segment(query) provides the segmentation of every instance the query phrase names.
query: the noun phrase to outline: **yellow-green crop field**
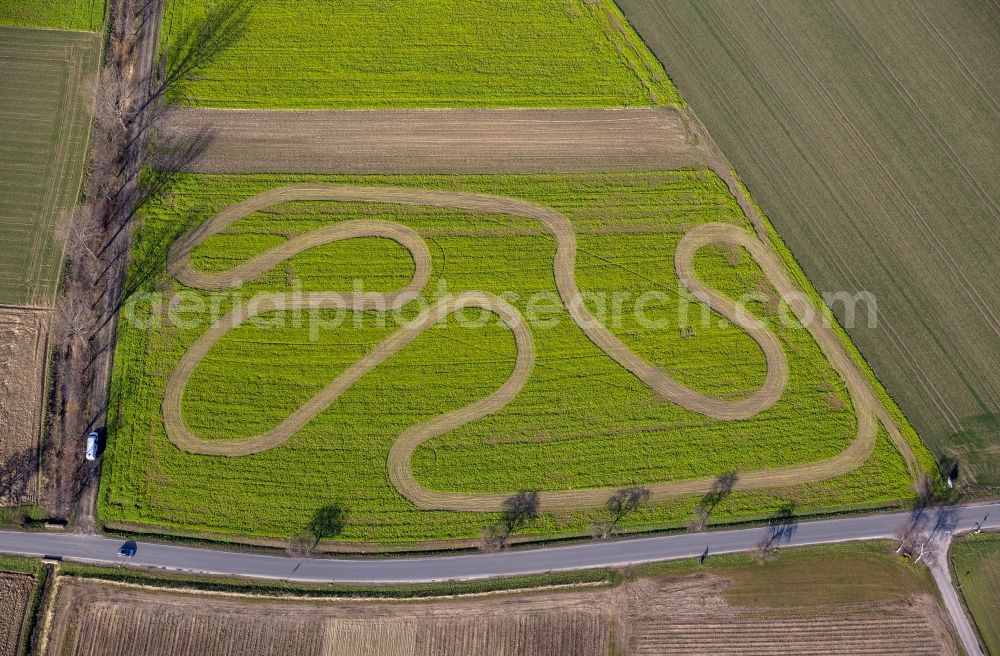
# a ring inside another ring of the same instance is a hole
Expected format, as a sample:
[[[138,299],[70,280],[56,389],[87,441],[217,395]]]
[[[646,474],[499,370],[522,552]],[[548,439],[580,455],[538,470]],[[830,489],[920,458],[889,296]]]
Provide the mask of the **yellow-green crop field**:
[[[658,62],[640,40],[612,0],[532,0],[528,2],[497,2],[493,0],[436,0],[416,2],[375,2],[368,0],[252,0],[247,19],[193,81],[174,91],[174,100],[191,106],[233,108],[333,108],[548,107],[574,106],[605,107],[678,104],[679,96]],[[170,60],[177,61],[184,57],[184,35],[197,28],[218,2],[214,0],[169,0],[165,8],[162,44]]]
[[[0,25],[4,25],[84,31],[100,31],[104,21],[106,4],[104,0],[0,0]]]
[[[675,246],[689,228],[712,221],[752,229],[723,182],[707,169],[619,174],[452,176],[175,175],[164,194],[147,206],[137,235],[128,287],[132,293],[120,323],[99,514],[103,522],[280,539],[302,530],[318,507],[336,500],[350,509],[341,540],[357,542],[398,543],[475,537],[497,518],[490,513],[421,510],[397,492],[387,477],[388,449],[403,430],[491,395],[511,374],[516,353],[512,333],[496,321],[475,328],[452,319],[429,329],[361,379],[281,445],[259,453],[235,457],[188,454],[166,438],[161,407],[167,378],[184,353],[217,317],[257,294],[295,291],[390,292],[408,284],[415,261],[398,243],[382,238],[349,239],[305,250],[235,289],[208,291],[186,288],[166,273],[167,250],[178,237],[226,208],[268,189],[304,182],[472,191],[525,200],[555,209],[570,218],[578,240],[576,279],[593,313],[601,315],[595,299],[658,293],[647,314],[664,320],[652,327],[627,311],[604,322],[633,351],[697,392],[728,399],[745,398],[762,383],[767,368],[761,349],[750,337],[713,314],[691,334],[681,334],[676,317],[686,303],[692,316],[700,317],[700,303],[679,287],[673,264]],[[180,403],[185,424],[204,441],[240,440],[272,429],[445,289],[452,294],[473,290],[498,294],[527,316],[538,294],[549,295],[547,322],[532,323],[536,362],[524,388],[506,407],[419,446],[411,462],[418,483],[435,491],[502,492],[519,489],[566,490],[656,483],[819,461],[838,455],[853,441],[858,425],[844,384],[807,331],[783,321],[764,298],[748,308],[776,334],[789,361],[789,385],[776,405],[744,421],[718,421],[662,400],[586,338],[557,299],[553,268],[556,241],[533,219],[432,207],[331,201],[292,201],[252,213],[195,247],[191,262],[199,273],[225,272],[292,238],[333,223],[360,219],[392,221],[414,230],[430,247],[431,277],[422,296],[397,313],[321,311],[304,321],[286,313],[267,313],[224,334],[195,369]],[[909,472],[882,428],[869,458],[857,470],[827,480],[774,490],[735,492],[719,504],[712,521],[756,518],[792,502],[801,513],[890,505],[911,495]],[[767,289],[759,266],[743,251],[709,246],[695,254],[696,275],[733,298]],[[701,497],[651,505],[625,520],[628,528],[682,526]],[[581,533],[607,512],[599,509],[542,515],[525,529],[537,535]],[[928,455],[917,443],[918,457],[926,464]]]

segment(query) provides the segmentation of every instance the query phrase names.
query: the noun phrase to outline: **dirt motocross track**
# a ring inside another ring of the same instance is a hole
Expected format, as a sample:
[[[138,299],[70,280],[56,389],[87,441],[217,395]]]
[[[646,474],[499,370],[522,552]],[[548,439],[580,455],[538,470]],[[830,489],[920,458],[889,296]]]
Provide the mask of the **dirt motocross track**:
[[[430,509],[498,511],[510,494],[443,493],[423,488],[413,477],[409,459],[420,444],[500,409],[517,396],[530,375],[535,358],[532,334],[519,311],[498,297],[482,292],[469,292],[441,300],[357,361],[271,431],[239,440],[207,441],[190,432],[183,419],[180,403],[189,377],[217,340],[237,325],[262,312],[324,308],[385,311],[399,308],[419,296],[430,276],[430,255],[421,237],[402,225],[381,221],[352,221],[319,229],[288,241],[227,272],[210,276],[191,269],[190,254],[200,243],[250,213],[287,201],[318,200],[401,204],[495,213],[536,219],[552,233],[557,245],[553,269],[559,294],[572,319],[601,350],[649,386],[656,394],[689,410],[720,420],[744,420],[771,407],[782,395],[788,380],[788,364],[779,340],[764,325],[725,296],[703,284],[693,272],[693,254],[707,244],[725,242],[745,247],[845,381],[857,415],[858,433],[848,448],[830,460],[740,474],[736,489],[756,489],[821,480],[849,472],[867,459],[873,447],[880,417],[912,470],[917,467],[911,448],[888,417],[868,383],[821,314],[798,289],[772,250],[749,232],[727,224],[704,224],[688,231],[676,250],[675,265],[680,281],[693,295],[752,337],[765,353],[768,372],[763,385],[746,399],[730,401],[704,395],[688,389],[632,352],[586,309],[575,282],[576,237],[569,219],[549,208],[519,200],[479,194],[384,187],[369,188],[323,185],[298,185],[270,190],[230,207],[176,241],[170,252],[170,271],[182,284],[203,289],[222,289],[259,274],[303,250],[338,240],[374,236],[392,239],[409,251],[416,265],[411,283],[396,292],[355,294],[333,292],[261,295],[235,308],[206,331],[187,351],[169,377],[162,407],[167,436],[179,449],[198,454],[237,456],[268,450],[280,445],[360,379],[445,316],[461,308],[479,308],[494,313],[514,333],[517,349],[516,365],[505,383],[488,397],[405,430],[392,445],[388,461],[389,478],[398,491],[420,507]],[[597,507],[606,501],[609,489],[541,492],[541,505],[549,511]],[[652,484],[650,488],[654,500],[707,492],[714,483],[713,477]]]

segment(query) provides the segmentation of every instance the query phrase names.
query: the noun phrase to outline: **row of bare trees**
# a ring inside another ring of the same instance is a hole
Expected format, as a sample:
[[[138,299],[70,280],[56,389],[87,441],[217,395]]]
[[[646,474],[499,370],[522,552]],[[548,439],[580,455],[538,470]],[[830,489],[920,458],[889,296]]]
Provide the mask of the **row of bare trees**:
[[[161,63],[147,71],[155,43],[160,0],[110,0],[110,22],[103,66],[92,95],[94,111],[89,167],[81,204],[60,222],[60,235],[67,245],[63,276],[53,315],[52,381],[49,395],[48,424],[42,454],[44,504],[53,516],[69,517],[73,504],[97,472],[80,458],[79,442],[104,413],[107,380],[103,373],[115,340],[114,319],[128,289],[123,285],[131,242],[131,223],[139,208],[162,189],[160,176],[141,176],[160,119],[167,110],[166,102],[241,33],[251,4],[245,0],[226,0],[214,4],[203,20],[192,23],[180,38],[164,45]],[[164,160],[169,168],[180,170],[206,147],[211,136],[201,131],[187,139],[174,139],[171,156]]]
[[[500,521],[484,529],[480,542],[480,549],[489,552],[501,551],[506,548],[512,535],[539,515],[540,497],[538,491],[522,490],[505,500],[502,506]],[[633,484],[614,491],[607,500],[605,507],[609,515],[607,519],[592,524],[590,528],[591,534],[595,539],[608,539],[617,534],[620,522],[628,515],[636,512],[650,500],[651,492],[648,488]]]
[[[61,217],[58,236],[66,241],[64,269],[53,315],[52,387],[49,394],[48,429],[42,452],[44,502],[51,514],[67,517],[71,514],[73,503],[91,477],[90,468],[79,457],[79,444],[82,436],[94,426],[95,409],[92,400],[95,360],[108,345],[99,339],[100,328],[109,320],[111,293],[108,284],[116,269],[116,262],[124,258],[127,245],[114,238],[120,231],[116,225],[127,201],[125,190],[130,174],[138,169],[138,163],[129,161],[137,155],[137,148],[130,148],[130,125],[135,109],[136,84],[131,78],[135,57],[139,19],[128,0],[113,0],[111,8],[111,21],[104,65],[93,93],[94,121],[91,138],[90,169],[83,191],[84,200],[71,215]]]
[[[500,522],[484,530],[480,543],[481,551],[499,551],[506,547],[512,534],[537,516],[540,498],[538,491],[520,491],[504,501]],[[625,517],[638,511],[650,501],[652,494],[650,488],[634,484],[613,491],[604,505],[609,517],[590,525],[590,533],[594,539],[606,540],[618,534],[620,524]],[[719,476],[694,512],[694,518],[688,524],[688,529],[696,531],[703,530],[716,506],[732,492],[738,478],[736,472],[728,472]]]

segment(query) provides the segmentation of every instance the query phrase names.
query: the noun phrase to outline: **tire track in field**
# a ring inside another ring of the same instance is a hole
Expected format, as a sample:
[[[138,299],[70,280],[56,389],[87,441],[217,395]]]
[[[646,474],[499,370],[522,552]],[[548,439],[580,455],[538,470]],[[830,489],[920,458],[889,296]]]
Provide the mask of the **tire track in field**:
[[[763,350],[769,369],[763,385],[745,400],[729,401],[697,393],[685,387],[632,352],[586,309],[575,282],[576,236],[569,219],[554,210],[520,200],[473,193],[386,187],[296,185],[267,191],[228,208],[176,241],[169,254],[169,271],[185,284],[204,289],[217,289],[263,273],[281,261],[308,248],[337,240],[378,235],[395,240],[410,252],[415,262],[415,274],[408,286],[389,294],[310,293],[261,295],[237,307],[211,327],[188,349],[168,379],[163,404],[164,422],[168,438],[182,450],[202,454],[236,456],[265,451],[284,442],[361,378],[417,338],[431,325],[460,308],[480,308],[496,314],[513,332],[518,350],[515,365],[508,379],[488,397],[402,431],[391,447],[388,462],[389,479],[399,492],[424,509],[496,511],[510,494],[443,493],[422,487],[413,477],[410,460],[418,445],[502,408],[520,392],[529,377],[535,359],[532,333],[518,310],[496,296],[482,292],[469,292],[443,299],[396,332],[338,376],[273,430],[241,440],[211,441],[201,439],[186,427],[181,410],[183,391],[196,366],[218,339],[248,318],[267,311],[330,308],[386,311],[399,308],[418,296],[430,277],[430,256],[423,239],[405,226],[379,221],[351,221],[316,230],[286,242],[223,274],[202,274],[191,269],[190,256],[196,245],[254,211],[292,200],[325,200],[418,205],[533,218],[542,223],[556,239],[554,274],[559,295],[574,321],[599,348],[661,396],[687,409],[720,420],[743,420],[769,408],[781,397],[788,380],[788,363],[780,343],[766,326],[727,297],[704,284],[693,271],[693,257],[702,246],[723,241],[746,248],[846,382],[857,416],[857,435],[846,450],[826,461],[741,473],[736,489],[754,489],[815,481],[847,473],[865,461],[874,446],[879,402],[858,367],[808,298],[800,292],[774,253],[761,241],[737,226],[707,223],[690,230],[678,245],[674,264],[682,284],[701,301],[749,334]],[[587,508],[604,504],[610,491],[605,489],[542,492],[542,503],[547,510]],[[705,492],[714,484],[714,477],[661,483],[650,486],[654,500]],[[911,467],[915,460],[904,440],[897,443]]]

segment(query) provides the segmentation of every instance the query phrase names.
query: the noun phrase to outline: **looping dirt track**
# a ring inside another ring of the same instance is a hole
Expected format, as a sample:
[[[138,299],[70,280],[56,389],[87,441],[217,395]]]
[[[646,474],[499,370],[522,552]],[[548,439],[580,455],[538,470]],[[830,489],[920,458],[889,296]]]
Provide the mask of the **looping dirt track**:
[[[763,385],[747,398],[736,402],[703,395],[685,387],[632,352],[586,309],[575,282],[576,237],[569,220],[554,210],[519,200],[472,193],[381,187],[370,188],[322,185],[297,185],[267,191],[228,208],[178,240],[170,250],[170,271],[186,286],[216,290],[256,276],[303,250],[342,239],[376,236],[394,240],[409,251],[416,265],[409,285],[391,294],[310,293],[261,295],[237,307],[207,330],[187,351],[168,379],[163,407],[167,437],[180,448],[191,453],[236,456],[263,451],[280,445],[361,378],[415,339],[438,320],[461,308],[476,307],[496,314],[514,333],[517,349],[516,365],[505,383],[488,397],[405,430],[391,446],[388,462],[389,478],[398,491],[424,509],[496,511],[510,494],[443,493],[423,488],[413,477],[409,461],[418,445],[502,408],[520,392],[529,377],[535,357],[532,334],[518,310],[496,296],[478,291],[443,299],[392,335],[336,378],[271,431],[241,440],[206,441],[191,432],[182,419],[181,402],[186,384],[197,365],[219,338],[247,319],[263,312],[322,308],[384,310],[398,309],[418,296],[430,277],[430,256],[425,243],[415,232],[401,225],[379,221],[351,221],[316,230],[286,242],[223,274],[208,275],[193,271],[189,257],[196,246],[249,213],[287,201],[318,200],[404,204],[511,215],[539,220],[557,241],[554,270],[558,292],[573,320],[600,349],[662,397],[687,409],[720,420],[743,420],[769,408],[780,398],[788,382],[788,363],[780,343],[767,327],[728,298],[705,285],[693,272],[694,252],[710,243],[729,242],[746,248],[846,382],[857,416],[857,435],[848,448],[830,460],[740,474],[737,489],[772,487],[825,479],[851,471],[867,459],[875,442],[879,404],[866,380],[812,304],[802,296],[776,256],[758,238],[733,225],[705,224],[688,231],[676,250],[675,265],[682,284],[698,298],[755,339],[766,357],[767,374]],[[548,511],[597,507],[607,501],[608,489],[542,492],[541,503]],[[706,492],[715,480],[706,478],[661,483],[650,486],[653,500]],[[916,462],[907,442],[893,424],[886,427],[912,469]]]

